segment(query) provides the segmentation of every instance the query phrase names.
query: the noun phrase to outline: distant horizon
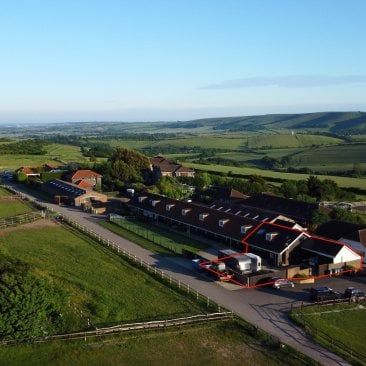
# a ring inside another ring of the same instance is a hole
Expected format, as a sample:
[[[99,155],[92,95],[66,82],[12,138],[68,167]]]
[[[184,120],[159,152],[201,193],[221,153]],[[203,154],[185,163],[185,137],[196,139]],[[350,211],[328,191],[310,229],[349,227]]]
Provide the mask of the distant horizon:
[[[18,125],[22,127],[29,125],[61,124],[88,123],[130,123],[170,123],[185,122],[197,120],[215,119],[247,117],[259,116],[278,115],[312,114],[325,113],[366,113],[366,109],[364,110],[329,110],[306,112],[286,112],[247,114],[227,115],[223,115],[211,117],[200,117],[191,119],[151,120],[106,120],[86,120],[84,121],[80,120],[48,121],[11,121],[7,122],[3,121],[0,121],[0,126],[9,125]]]

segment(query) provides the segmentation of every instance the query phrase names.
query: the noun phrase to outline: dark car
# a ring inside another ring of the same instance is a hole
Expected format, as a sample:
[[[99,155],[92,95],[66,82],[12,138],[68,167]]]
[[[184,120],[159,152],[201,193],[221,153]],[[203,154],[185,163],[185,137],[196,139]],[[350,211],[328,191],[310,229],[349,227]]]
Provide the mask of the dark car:
[[[342,297],[341,293],[338,292],[328,287],[325,286],[321,287],[311,288],[310,292],[312,300],[317,302],[326,301],[336,300],[341,298]]]
[[[366,298],[366,296],[364,292],[358,289],[353,287],[350,287],[345,290],[344,295],[345,298],[348,298],[355,301],[360,300],[365,300]]]
[[[276,278],[276,277],[271,279],[271,283],[273,288],[278,289],[282,288],[289,287],[293,288],[295,286],[294,282],[291,281],[287,279],[281,278]]]

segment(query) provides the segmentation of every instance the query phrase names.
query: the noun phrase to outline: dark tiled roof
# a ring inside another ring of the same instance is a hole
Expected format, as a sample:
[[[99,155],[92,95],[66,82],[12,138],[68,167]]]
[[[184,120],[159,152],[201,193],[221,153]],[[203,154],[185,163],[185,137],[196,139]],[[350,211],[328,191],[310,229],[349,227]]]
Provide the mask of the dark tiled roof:
[[[67,196],[73,198],[79,197],[87,192],[87,190],[79,187],[76,185],[69,182],[64,181],[56,179],[55,180],[51,180],[43,184],[43,188],[54,195],[58,195]]]
[[[231,238],[240,241],[260,223],[258,221],[242,217],[229,213],[222,212],[211,208],[195,204],[172,199],[158,195],[147,193],[146,194],[142,194],[138,197],[136,196],[131,200],[130,205],[141,208],[180,222],[183,222],[189,225],[198,227],[203,230],[209,231],[213,233]],[[246,225],[251,226],[247,233],[243,234],[241,231],[241,227]],[[219,226],[219,220],[226,220],[222,227]],[[139,202],[139,197],[147,197],[141,202]],[[182,216],[182,210],[188,210],[186,214]],[[203,220],[200,220],[200,215],[206,215]],[[169,211],[167,211],[167,205],[172,205]],[[156,202],[154,207],[152,204],[154,200]]]
[[[354,224],[343,221],[331,220],[319,226],[315,232],[317,235],[327,237],[336,240],[343,238],[354,241],[359,242],[366,246],[366,225]]]
[[[318,205],[314,203],[309,203],[291,199],[276,196],[268,194],[261,193],[250,197],[242,201],[242,205],[245,206],[254,207],[272,211],[301,221],[309,222],[314,212],[318,209]]]
[[[308,239],[302,243],[302,249],[310,251],[315,253],[322,254],[326,256],[335,257],[343,247],[343,244],[334,242],[330,242],[322,238],[313,237]]]
[[[279,215],[276,213],[265,211],[257,208],[249,207],[243,207],[242,205],[238,205],[231,203],[227,204],[219,202],[214,202],[210,207],[217,210],[234,214],[243,217],[253,219],[260,222],[265,221],[270,221],[276,218]]]
[[[271,223],[264,223],[254,231],[246,240],[249,245],[254,247],[270,251],[276,253],[280,253],[284,251],[287,247],[297,239],[304,235],[301,231],[295,230],[285,227],[269,224]],[[267,237],[271,234],[273,234],[273,238],[269,241]]]

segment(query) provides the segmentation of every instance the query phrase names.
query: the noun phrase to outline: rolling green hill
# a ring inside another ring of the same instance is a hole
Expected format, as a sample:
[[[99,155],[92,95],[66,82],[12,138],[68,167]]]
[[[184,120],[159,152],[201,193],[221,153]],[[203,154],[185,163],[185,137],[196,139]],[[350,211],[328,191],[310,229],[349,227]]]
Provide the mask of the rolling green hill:
[[[189,121],[166,124],[170,129],[181,128],[200,129],[209,127],[213,130],[230,131],[252,131],[275,130],[289,129],[298,130],[316,130],[324,132],[340,133],[341,134],[353,131],[366,131],[366,112],[319,112],[317,113],[293,114],[277,114],[249,116],[214,118],[201,119]]]

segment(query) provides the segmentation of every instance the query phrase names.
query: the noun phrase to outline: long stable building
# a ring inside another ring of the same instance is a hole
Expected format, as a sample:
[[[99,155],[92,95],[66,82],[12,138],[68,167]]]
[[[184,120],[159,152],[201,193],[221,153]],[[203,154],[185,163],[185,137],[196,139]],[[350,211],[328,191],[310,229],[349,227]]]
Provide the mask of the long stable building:
[[[135,213],[157,223],[168,225],[172,228],[185,234],[198,236],[217,241],[241,252],[251,252],[260,256],[265,265],[281,267],[304,263],[308,265],[317,265],[325,262],[342,266],[346,263],[351,263],[357,265],[361,258],[358,254],[342,244],[326,240],[320,243],[318,238],[314,239],[308,232],[298,229],[296,223],[283,217],[255,215],[248,215],[240,210],[235,212],[223,207],[208,207],[196,204],[172,199],[154,194],[144,193],[132,198],[129,205]],[[344,247],[348,248],[339,255],[340,250]],[[313,244],[308,243],[311,239]]]

